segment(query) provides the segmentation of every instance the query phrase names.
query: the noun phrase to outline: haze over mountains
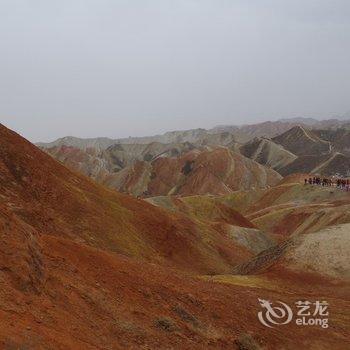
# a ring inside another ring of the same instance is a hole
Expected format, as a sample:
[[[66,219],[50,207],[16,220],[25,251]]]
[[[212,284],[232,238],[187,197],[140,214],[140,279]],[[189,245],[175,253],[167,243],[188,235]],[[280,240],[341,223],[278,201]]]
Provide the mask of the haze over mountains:
[[[146,144],[154,142],[165,143],[163,144],[188,142],[193,143],[213,143],[213,134],[222,134],[227,131],[231,135],[226,137],[233,137],[236,142],[246,142],[253,138],[262,136],[271,138],[284,132],[295,126],[300,125],[307,128],[318,129],[333,129],[343,128],[350,129],[350,119],[343,120],[331,119],[322,121],[310,118],[293,118],[291,119],[282,119],[274,122],[268,121],[256,124],[239,126],[232,125],[222,126],[217,126],[209,130],[203,129],[197,129],[181,131],[171,131],[161,135],[141,137],[131,137],[113,140],[109,138],[103,137],[84,139],[71,136],[67,136],[48,143],[37,143],[38,146],[47,148],[57,146],[66,145],[84,149],[92,147],[99,150],[103,150],[114,144],[124,143],[127,144]],[[214,144],[218,143],[214,135]],[[221,142],[227,142],[227,140]]]
[[[167,172],[157,189],[173,185],[171,178],[179,175],[175,170],[182,167],[183,185],[181,195],[149,197],[146,201],[111,190],[64,166],[20,136],[0,125],[0,232],[2,244],[0,250],[0,343],[3,349],[134,349],[145,348],[205,349],[310,349],[317,343],[317,349],[348,349],[349,342],[348,315],[343,311],[349,309],[349,250],[350,194],[345,190],[303,185],[304,174],[283,177],[272,170],[226,147],[206,146],[202,149],[175,148],[183,155],[159,157],[155,161],[165,161],[155,179]],[[305,337],[305,329],[293,323],[276,328],[267,328],[258,322],[259,299],[280,300],[292,305],[298,300],[318,300],[320,296],[331,304],[330,328],[309,326]],[[183,165],[182,158],[195,154],[194,162]],[[212,181],[213,170],[222,177],[218,182]],[[209,191],[218,192],[215,196],[204,195]],[[157,170],[158,163],[146,162]],[[200,193],[188,196],[193,190]],[[273,183],[266,183],[270,175]],[[245,188],[245,181],[253,181]],[[294,147],[294,142],[284,145]]]
[[[37,145],[66,165],[112,188],[138,196],[144,196],[206,194],[226,194],[238,190],[254,188],[264,188],[278,183],[282,176],[298,172],[323,175],[349,176],[350,159],[350,121],[331,120],[319,121],[312,119],[297,119],[266,122],[254,125],[217,127],[210,130],[200,129],[168,132],[163,135],[149,137],[114,140],[104,138],[84,139],[66,137],[47,144],[40,143]]]

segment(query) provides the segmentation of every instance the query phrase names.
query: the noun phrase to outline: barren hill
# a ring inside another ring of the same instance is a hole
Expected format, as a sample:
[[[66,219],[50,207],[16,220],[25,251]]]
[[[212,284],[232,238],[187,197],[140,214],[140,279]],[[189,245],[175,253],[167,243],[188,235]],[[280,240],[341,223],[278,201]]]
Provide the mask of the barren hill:
[[[271,290],[271,285],[257,288],[195,279],[156,265],[133,260],[62,238],[30,231],[25,223],[14,220],[11,215],[1,211],[0,218],[2,238],[0,284],[1,282],[0,345],[3,349],[65,349],[84,350],[113,349],[117,350],[146,348],[153,349],[164,349],[170,346],[175,349],[264,349],[279,350],[282,344],[285,349],[310,348],[316,342],[321,350],[332,348],[343,350],[347,349],[346,319],[343,314],[348,304],[343,298],[338,284],[331,281],[313,281],[307,296],[313,300],[321,295],[332,303],[332,326],[329,330],[313,327],[308,332],[308,337],[304,337],[304,329],[292,324],[279,329],[267,329],[257,321],[256,315],[259,309],[258,299],[262,295],[273,300],[282,300],[291,305],[305,295],[305,286],[299,290],[295,281],[285,281],[284,285],[290,292]]]
[[[37,144],[39,147],[46,148],[65,146],[70,146],[82,149],[95,148],[99,151],[104,150],[115,144],[147,144],[157,142],[166,144],[171,143],[179,143],[188,142],[198,144],[203,144],[220,145],[224,146],[233,141],[241,143],[245,143],[256,137],[266,137],[271,138],[279,135],[299,125],[306,129],[333,130],[341,128],[345,128],[349,129],[349,121],[333,119],[319,121],[309,118],[294,118],[290,119],[283,119],[275,121],[268,121],[260,123],[239,126],[235,125],[217,126],[208,130],[202,128],[186,130],[171,131],[160,135],[114,139],[104,137],[90,138],[81,138],[69,136],[64,137],[51,142],[41,142]]]
[[[224,197],[220,197],[219,200],[241,212],[247,218],[258,228],[273,235],[279,240],[284,240],[293,234],[308,233],[320,230],[328,226],[350,222],[350,192],[339,190],[335,188],[304,185],[303,182],[305,175],[299,176],[291,175],[289,182],[287,177],[282,181],[280,185],[258,191],[239,191]]]
[[[345,154],[349,156],[350,154],[350,129],[348,128],[337,128],[339,129],[331,130],[314,130],[314,132],[318,137],[331,143],[333,147],[334,150]]]
[[[333,152],[329,154],[313,155],[308,155],[300,156],[292,162],[283,167],[279,169],[279,173],[284,176],[300,172],[312,174],[318,174],[322,176],[330,176],[335,175],[348,176],[350,173],[350,157],[338,152]]]
[[[281,179],[280,175],[270,168],[261,165],[225,147],[212,147],[202,146],[194,148],[192,144],[186,143],[164,145],[157,143],[146,145],[115,145],[102,152],[98,152],[89,149],[84,150],[68,147],[53,148],[46,150],[52,156],[61,161],[72,169],[77,170],[112,188],[138,196],[155,196],[173,194],[189,195],[194,194],[224,194],[240,189],[247,189],[253,187],[264,187],[274,185]]]
[[[125,184],[125,177],[134,179],[134,167],[143,169],[143,174],[147,173],[146,169],[150,168],[149,164],[135,164],[139,162],[149,162],[160,157],[179,157],[191,150],[212,150],[218,147],[225,147],[234,152],[239,152],[245,156],[252,159],[277,171],[283,176],[298,172],[318,173],[321,169],[321,175],[329,176],[337,173],[343,176],[347,176],[350,153],[350,138],[348,122],[335,119],[320,121],[308,118],[295,118],[271,122],[267,122],[249,125],[216,127],[210,130],[198,129],[168,132],[162,135],[120,139],[99,138],[91,139],[81,139],[73,137],[65,137],[50,143],[38,143],[40,147],[70,167],[101,182],[108,176],[107,184],[126,192],[141,194],[140,190],[145,187],[145,178],[139,183],[137,191],[133,190],[129,180]],[[113,174],[128,167],[132,168],[122,172],[119,177]]]
[[[240,152],[245,156],[256,161],[261,164],[266,165],[272,168],[277,171],[282,168],[285,167],[292,162],[297,158],[297,156],[283,148],[281,145],[275,143],[270,139],[259,137],[261,138],[255,138],[247,143],[240,147]]]
[[[313,127],[318,126],[328,126],[330,129],[314,129],[310,130],[310,125],[298,125],[271,139],[265,137],[255,138],[251,140],[239,147],[240,152],[244,155],[260,163],[271,167],[283,176],[289,175],[295,173],[305,173],[318,174],[324,176],[339,175],[344,176],[348,176],[349,172],[350,158],[350,136],[349,131],[344,124],[342,128],[336,128],[339,126],[336,122],[333,129],[331,120],[328,124],[319,122],[311,124]]]
[[[208,196],[191,196],[187,197],[169,196],[156,197],[148,198],[147,201],[151,203],[165,208],[172,211],[179,212],[187,216],[192,220],[203,223],[205,226],[209,226],[221,232],[229,237],[236,242],[238,246],[242,246],[256,254],[274,245],[275,243],[268,234],[257,229],[253,224],[237,211],[221,202],[217,201],[214,197]]]
[[[112,183],[119,180],[121,174],[125,180],[134,185],[130,187],[130,192],[136,194],[144,194],[148,196],[154,196],[174,194],[184,195],[201,194],[226,194],[239,189],[247,189],[253,187],[266,187],[277,183],[281,178],[279,174],[274,171],[255,162],[239,154],[232,152],[226,148],[216,148],[216,149],[204,151],[193,151],[176,158],[159,158],[149,164],[144,164],[136,165],[130,168],[126,168],[123,172],[114,174],[111,178]],[[135,193],[133,188],[141,188],[145,191],[142,193]],[[142,183],[143,187],[139,185]]]
[[[108,174],[117,172],[126,167],[132,165],[138,161],[144,161],[149,162],[160,157],[175,157],[180,155],[195,148],[191,143],[163,144],[158,142],[154,142],[149,144],[114,144],[102,151],[94,147],[90,147],[84,149],[77,147],[63,145],[45,149],[52,156],[69,167],[97,180],[102,181]]]
[[[132,137],[117,139],[112,139],[103,137],[91,138],[86,138],[88,139],[67,136],[48,143],[41,142],[36,145],[42,148],[48,148],[66,146],[70,146],[84,150],[88,148],[95,148],[99,151],[104,150],[111,146],[125,144],[129,145],[136,144],[143,144],[158,143],[167,144],[192,143],[200,145],[225,145],[231,142],[236,141],[236,137],[232,133],[224,132],[217,133],[213,131],[202,129],[190,129],[192,130],[173,131],[167,132],[161,135],[138,137]]]
[[[350,259],[348,254],[350,247],[350,238],[349,234],[350,224],[342,224],[344,225],[332,226],[319,231],[305,235],[297,235],[288,240],[261,253],[250,261],[235,268],[235,272],[246,274],[256,274],[265,271],[284,268],[289,270],[310,273],[316,273],[320,275],[333,277],[350,280]]]
[[[307,130],[300,126],[296,126],[291,129],[280,135],[273,138],[272,140],[278,144],[282,145],[285,149],[289,151],[298,156],[307,155],[316,155],[329,154],[331,150],[331,146],[330,142],[320,139],[313,131]]]
[[[123,254],[143,260],[180,268],[211,272],[228,269],[241,258],[251,254],[246,250],[237,248],[235,243],[215,230],[205,230],[211,238],[210,243],[201,235],[203,228],[179,213],[170,214],[164,210],[147,203],[105,188],[78,174],[71,171],[13,132],[0,126],[0,177],[1,203],[20,220],[39,232],[68,239],[102,249]]]

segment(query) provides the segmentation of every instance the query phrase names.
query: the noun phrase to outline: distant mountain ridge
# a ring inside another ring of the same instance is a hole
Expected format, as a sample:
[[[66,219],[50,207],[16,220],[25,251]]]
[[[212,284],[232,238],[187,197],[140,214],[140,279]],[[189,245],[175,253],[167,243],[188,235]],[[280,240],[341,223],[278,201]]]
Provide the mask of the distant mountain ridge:
[[[237,135],[226,131],[219,133],[210,133],[202,128],[185,132],[175,131],[162,135],[161,141],[169,139],[177,141],[170,143],[155,142],[142,143],[146,140],[153,140],[158,137],[141,138],[141,143],[116,143],[112,140],[107,138],[84,140],[70,137],[61,139],[49,148],[42,147],[46,152],[72,169],[76,170],[111,188],[138,196],[156,196],[174,194],[186,195],[207,194],[219,195],[253,187],[258,188],[274,185],[280,175],[284,176],[295,173],[321,174],[326,176],[335,175],[349,176],[350,168],[350,129],[343,128],[329,129],[311,129],[298,124],[274,137],[256,136],[246,142],[237,142]],[[275,125],[274,132],[290,126],[290,122],[268,122],[253,126],[246,126],[245,135],[255,135],[271,129],[271,125]]]
[[[345,129],[325,130],[307,129],[299,125],[294,127],[282,134],[271,139],[267,138],[255,138],[240,147],[240,152],[246,156],[260,163],[271,167],[283,176],[295,173],[302,173],[321,174],[326,176],[335,175],[349,176],[350,168],[350,130]]]
[[[298,117],[294,118],[284,118],[277,120],[283,122],[298,123],[308,125],[314,125],[320,122],[319,120],[313,118],[309,118]]]
[[[139,137],[133,137],[117,139],[112,139],[101,137],[84,139],[75,137],[64,137],[49,143],[37,143],[36,145],[43,148],[50,148],[64,145],[76,147],[82,149],[86,149],[92,147],[101,150],[107,149],[109,147],[116,144],[148,144],[156,142],[165,144],[178,143],[182,143],[186,142],[204,144],[210,144],[212,139],[216,140],[218,138],[225,138],[225,134],[229,139],[220,141],[224,143],[233,141],[234,135],[227,133],[216,133],[208,131],[204,129],[191,129],[193,130],[175,131],[166,132],[162,135]]]
[[[101,152],[92,148],[83,150],[69,146],[54,147],[47,150],[49,154],[69,167],[82,173],[111,188],[138,196],[155,196],[173,194],[225,194],[240,189],[248,189],[252,187],[260,188],[276,184],[280,181],[281,177],[277,172],[237,153],[226,147],[212,146],[199,146],[195,147],[189,143],[170,144],[152,143],[148,145],[137,144],[133,145],[116,144]]]
[[[170,131],[160,135],[114,139],[104,137],[90,138],[80,138],[71,136],[67,136],[48,143],[40,142],[35,145],[44,148],[48,148],[65,145],[82,149],[86,149],[92,147],[101,150],[106,149],[114,144],[146,144],[156,142],[168,144],[171,143],[181,143],[186,142],[203,144],[220,145],[224,146],[231,142],[245,143],[256,137],[267,137],[272,138],[290,129],[295,126],[302,125],[304,128],[333,130],[339,128],[345,128],[350,129],[350,120],[343,120],[333,119],[318,121],[311,118],[295,118],[293,119],[284,119],[276,121],[268,121],[255,124],[238,126],[234,125],[229,126],[217,126],[208,130],[201,128],[188,130]],[[220,138],[223,138],[219,143]]]

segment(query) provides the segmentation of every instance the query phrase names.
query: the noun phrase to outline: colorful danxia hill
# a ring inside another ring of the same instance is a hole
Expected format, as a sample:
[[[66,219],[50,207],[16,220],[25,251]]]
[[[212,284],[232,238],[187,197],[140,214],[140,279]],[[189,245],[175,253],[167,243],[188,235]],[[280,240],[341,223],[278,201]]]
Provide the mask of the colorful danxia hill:
[[[310,125],[288,121],[271,122],[241,127],[218,127],[211,130],[198,129],[142,138],[129,138],[124,140],[63,138],[52,143],[34,145],[0,123],[0,349],[109,349],[230,349],[243,350],[350,349],[350,192],[347,180],[350,174],[350,143],[349,126],[334,120]],[[296,322],[298,302],[312,302],[312,313],[319,302],[328,303],[327,327]],[[292,319],[268,323],[269,311],[265,305],[281,306],[280,301],[293,311]],[[313,181],[317,178],[333,180],[332,186]]]

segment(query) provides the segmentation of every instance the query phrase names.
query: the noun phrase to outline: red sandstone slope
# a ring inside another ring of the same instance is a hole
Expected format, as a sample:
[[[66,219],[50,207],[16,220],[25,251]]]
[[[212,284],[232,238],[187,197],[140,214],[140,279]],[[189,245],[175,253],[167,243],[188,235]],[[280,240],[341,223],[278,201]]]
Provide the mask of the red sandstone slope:
[[[240,191],[218,199],[224,202],[225,204],[238,210],[246,216],[258,228],[273,235],[279,240],[287,239],[291,235],[314,232],[332,225],[350,223],[350,192],[332,187],[328,187],[308,185],[304,185],[304,179],[309,178],[309,174],[293,174],[283,179],[279,185],[264,190],[256,191]]]
[[[218,195],[227,194],[237,190],[255,187],[264,187],[273,185],[279,182],[281,177],[278,173],[226,148],[220,147],[212,150],[200,151],[191,151],[178,158],[159,158],[152,162],[148,170],[149,175],[145,177],[144,171],[136,172],[134,167],[123,170],[129,174],[128,180],[133,179],[134,189],[141,181],[144,185],[145,193],[148,196],[154,196],[175,194],[182,195],[193,195],[214,194]],[[117,179],[120,174],[116,174],[112,176]]]
[[[186,153],[186,149],[190,149],[190,145],[181,144],[169,149],[175,152],[160,152],[162,148],[156,149],[158,153],[150,150],[151,145],[142,145],[147,152],[134,156],[135,150],[130,146],[130,154],[128,159],[125,150],[116,152],[121,145],[117,145],[99,154],[90,149],[84,150],[63,146],[59,148],[52,148],[45,151],[71,168],[91,177],[113,189],[138,196],[153,196],[175,194],[185,195],[200,194],[226,194],[236,190],[247,189],[254,187],[264,187],[274,185],[281,179],[280,175],[273,170],[224,147],[199,147]],[[161,145],[165,150],[172,145]],[[132,146],[137,149],[139,145]]]
[[[268,233],[259,230],[249,221],[237,211],[225,204],[218,201],[215,197],[209,196],[191,196],[187,197],[169,196],[156,197],[148,198],[147,201],[153,204],[167,209],[172,211],[179,212],[187,216],[192,220],[203,226],[217,230],[225,235],[229,237],[239,245],[244,247],[255,254],[267,249],[275,244]]]
[[[213,329],[209,323],[211,311],[203,312],[195,287],[206,287],[206,305],[211,298],[209,286],[179,275],[175,271],[165,270],[159,267],[134,262],[124,257],[107,253],[72,241],[41,234],[30,228],[6,208],[1,207],[0,214],[1,239],[0,270],[1,297],[0,310],[0,345],[2,349],[114,349],[137,348],[143,346],[160,347],[166,343],[179,346],[193,344],[198,348],[212,342],[218,347],[234,343],[235,335],[226,333],[225,338],[219,341],[212,335]],[[178,339],[178,335],[180,330],[182,337]],[[217,327],[223,327],[219,321]]]
[[[0,349],[83,349],[205,349],[303,349],[310,349],[317,343],[317,349],[347,349],[346,319],[343,312],[348,306],[343,296],[338,282],[314,278],[309,282],[298,283],[298,276],[286,279],[282,290],[275,288],[273,283],[264,288],[254,288],[231,284],[210,282],[191,278],[153,264],[143,263],[65,239],[38,233],[1,206],[0,215],[1,240],[0,269],[1,296],[0,303]],[[332,327],[326,330],[315,327],[303,328],[291,323],[284,327],[269,329],[260,324],[256,316],[259,310],[258,298],[264,297],[273,300],[282,300],[290,305],[304,298],[306,289],[308,299],[316,300],[321,295],[332,303]]]
[[[235,245],[229,238],[217,231],[201,227],[179,213],[170,213],[147,203],[105,188],[80,175],[73,173],[40,150],[13,132],[0,126],[0,179],[1,203],[24,222],[40,232],[70,239],[107,250],[125,254],[139,259],[204,273],[229,271],[233,264],[250,255],[248,251]]]

